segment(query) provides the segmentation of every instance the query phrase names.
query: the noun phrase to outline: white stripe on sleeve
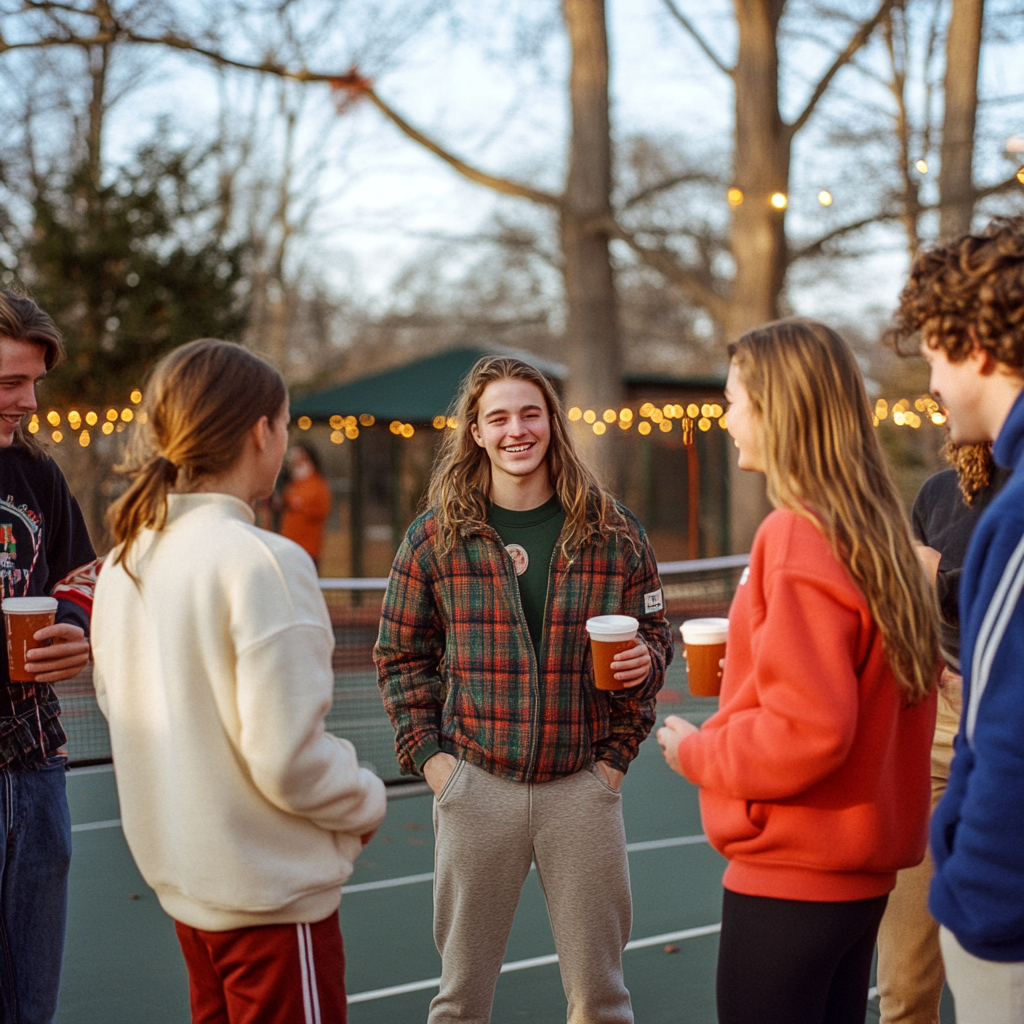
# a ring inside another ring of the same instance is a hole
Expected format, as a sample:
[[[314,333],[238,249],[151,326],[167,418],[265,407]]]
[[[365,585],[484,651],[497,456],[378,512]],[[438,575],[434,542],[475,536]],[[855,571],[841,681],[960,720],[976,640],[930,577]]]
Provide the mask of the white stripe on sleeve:
[[[973,736],[981,700],[988,681],[992,665],[1024,586],[1024,537],[1022,537],[1010,558],[1005,568],[985,614],[973,653],[969,703],[967,711],[965,732],[968,743],[973,743]]]

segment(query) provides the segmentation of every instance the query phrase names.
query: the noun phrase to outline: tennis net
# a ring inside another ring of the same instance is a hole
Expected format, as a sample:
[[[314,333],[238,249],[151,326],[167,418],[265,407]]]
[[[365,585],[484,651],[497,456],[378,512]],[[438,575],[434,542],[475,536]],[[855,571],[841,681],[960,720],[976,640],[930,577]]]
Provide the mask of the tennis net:
[[[328,731],[353,741],[361,761],[387,781],[399,782],[400,774],[394,751],[394,732],[383,708],[371,654],[377,634],[381,603],[387,580],[381,579],[324,579],[320,581],[333,624],[336,645],[333,656],[334,701],[326,723]],[[689,618],[726,614],[748,555],[682,562],[664,563],[660,566],[667,612],[678,645],[678,624]],[[55,685],[62,707],[62,721],[68,736],[67,755],[72,766],[105,763],[112,759],[107,725],[95,701],[91,666],[73,679]],[[684,660],[677,656],[669,670],[659,703],[679,704],[686,688]]]

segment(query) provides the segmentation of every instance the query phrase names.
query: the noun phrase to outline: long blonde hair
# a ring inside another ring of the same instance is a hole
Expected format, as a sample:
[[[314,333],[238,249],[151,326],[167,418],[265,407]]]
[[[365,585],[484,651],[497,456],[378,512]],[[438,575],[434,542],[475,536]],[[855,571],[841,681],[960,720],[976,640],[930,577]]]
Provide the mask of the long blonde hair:
[[[762,424],[768,495],[773,505],[805,515],[818,525],[866,599],[883,640],[890,664],[910,704],[920,702],[935,686],[939,653],[938,620],[934,594],[916,554],[910,526],[876,434],[862,378],[851,350],[836,332],[816,321],[794,318],[770,323],[746,334],[728,349]]]
[[[522,381],[535,385],[544,396],[550,420],[550,443],[547,455],[551,481],[566,515],[566,528],[563,534],[563,552],[568,553],[593,540],[628,533],[627,523],[611,496],[577,454],[561,403],[549,380],[539,370],[522,360],[509,357],[484,357],[475,364],[463,382],[455,404],[455,429],[447,432],[433,469],[425,503],[433,511],[442,551],[450,551],[463,533],[486,524],[490,503],[491,470],[488,453],[475,442],[469,427],[478,420],[482,395],[488,384],[506,380]]]
[[[204,338],[175,349],[158,363],[147,385],[141,407],[140,423],[131,441],[126,462],[116,469],[133,480],[127,491],[109,508],[106,521],[119,547],[113,563],[122,562],[133,577],[125,559],[142,529],[162,529],[166,520],[168,494],[173,490],[190,491],[204,478],[228,471],[241,455],[245,435],[264,415],[273,423],[283,409],[288,393],[279,372],[259,357],[235,344]]]

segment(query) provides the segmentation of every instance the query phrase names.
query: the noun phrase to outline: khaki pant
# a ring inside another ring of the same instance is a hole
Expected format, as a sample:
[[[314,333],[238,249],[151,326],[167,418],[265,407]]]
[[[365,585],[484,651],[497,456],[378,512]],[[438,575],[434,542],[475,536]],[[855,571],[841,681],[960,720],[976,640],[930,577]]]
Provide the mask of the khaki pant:
[[[1024,962],[999,962],[982,960],[963,949],[951,931],[942,926],[940,930],[940,943],[950,985],[954,998],[957,1024],[1022,1024],[1024,1020]]]
[[[939,942],[939,927],[928,911],[928,894],[934,867],[930,851],[926,851],[924,859],[918,866],[899,871],[896,886],[891,893],[878,935],[877,983],[879,992],[880,1024],[939,1024],[939,1006],[945,976]],[[958,725],[960,708],[949,703],[940,690],[938,715],[932,753],[932,811],[946,790],[953,751],[952,744]]]
[[[433,806],[435,834],[434,937],[443,962],[440,991],[431,1004],[428,1024],[488,1024],[497,980],[520,891],[534,860],[550,917],[568,1008],[568,1024],[633,1024],[630,998],[623,981],[621,959],[631,926],[631,900],[620,794],[611,788],[597,768],[547,783],[523,784],[499,778],[461,760]]]

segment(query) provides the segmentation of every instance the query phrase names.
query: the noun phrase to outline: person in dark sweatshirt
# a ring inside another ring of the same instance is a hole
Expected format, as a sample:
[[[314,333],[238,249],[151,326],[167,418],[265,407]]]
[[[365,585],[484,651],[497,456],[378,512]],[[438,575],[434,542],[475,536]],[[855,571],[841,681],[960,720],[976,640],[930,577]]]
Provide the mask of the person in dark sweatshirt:
[[[35,640],[56,642],[28,653],[38,682],[27,684],[10,682],[6,643],[0,660],[0,891],[0,938],[5,954],[0,960],[0,1019],[19,1024],[48,1024],[56,1012],[64,940],[71,844],[70,820],[65,791],[66,737],[59,719],[60,707],[50,684],[74,676],[89,662],[88,615],[80,603],[58,596],[57,624],[35,633]],[[52,319],[31,300],[0,289],[0,590],[3,598],[51,595],[56,583],[95,556],[82,515],[58,466],[24,428],[24,418],[36,410],[35,385],[63,358],[62,338]]]
[[[932,809],[946,790],[961,711],[962,684],[959,657],[959,585],[971,534],[981,515],[997,495],[1010,474],[993,463],[990,442],[977,444],[947,445],[944,453],[953,467],[936,473],[923,484],[914,502],[911,519],[919,554],[935,586],[940,612],[940,634],[944,664],[940,684],[936,725],[931,751]],[[927,909],[928,891],[934,868],[930,855],[918,865],[900,871],[879,929],[877,979],[881,1024],[939,1024],[939,1005],[945,976],[939,943],[939,926]]]
[[[997,218],[980,234],[968,234],[918,255],[902,293],[894,330],[897,339],[921,336],[920,350],[930,366],[930,391],[947,411],[950,440],[957,444],[993,441],[993,460],[1012,473],[998,497],[990,504],[973,530],[960,583],[960,651],[964,705],[948,787],[931,820],[931,848],[936,867],[928,905],[940,925],[940,944],[959,1024],[1019,1024],[1024,1018],[1024,671],[1024,316],[1024,217]]]

